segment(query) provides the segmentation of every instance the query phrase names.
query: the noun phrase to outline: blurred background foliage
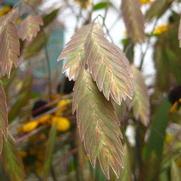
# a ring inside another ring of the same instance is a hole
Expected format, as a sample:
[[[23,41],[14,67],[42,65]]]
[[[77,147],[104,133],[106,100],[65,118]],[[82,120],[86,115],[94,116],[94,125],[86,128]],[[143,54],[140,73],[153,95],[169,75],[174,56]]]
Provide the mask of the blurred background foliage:
[[[0,173],[0,181],[35,181],[105,181],[106,179],[102,173],[98,164],[95,169],[92,168],[81,144],[76,129],[76,121],[71,109],[73,81],[68,81],[61,72],[62,68],[62,62],[57,62],[57,58],[64,45],[64,34],[66,30],[64,23],[66,19],[59,21],[59,16],[63,11],[70,10],[77,20],[77,24],[75,30],[78,26],[79,20],[82,16],[85,24],[90,21],[91,14],[100,10],[105,12],[104,18],[109,15],[107,11],[112,8],[117,13],[119,18],[121,18],[121,12],[120,7],[115,7],[113,2],[107,0],[96,3],[90,0],[61,0],[60,6],[51,6],[44,11],[42,7],[45,2],[42,0],[0,0],[0,17],[10,12],[13,6],[20,7],[21,15],[18,24],[27,14],[36,13],[41,15],[44,23],[36,37],[29,43],[21,42],[21,58],[23,61],[19,69],[14,69],[9,79],[7,77],[3,77],[0,82],[4,87],[7,95],[9,118],[9,132],[11,132],[14,138],[7,139],[1,156]],[[142,64],[148,49],[153,49],[153,59],[155,74],[150,85],[148,85],[148,92],[150,97],[151,113],[149,126],[145,127],[138,122],[133,116],[131,111],[129,112],[123,107],[117,107],[118,111],[123,121],[121,127],[125,140],[125,147],[124,166],[119,179],[111,177],[111,181],[133,181],[131,180],[148,181],[156,180],[163,181],[181,181],[181,67],[181,49],[179,48],[178,31],[181,9],[181,0],[139,0],[143,8],[147,27],[150,23],[155,25],[153,31],[145,33],[147,49],[143,51],[140,60],[140,70],[142,70]],[[124,39],[120,38],[120,46],[122,46],[130,62],[134,63],[136,43],[129,36]],[[157,21],[169,11],[167,24],[157,25]],[[179,12],[174,10],[173,5],[178,7]],[[78,10],[79,14],[75,13],[75,6]]]

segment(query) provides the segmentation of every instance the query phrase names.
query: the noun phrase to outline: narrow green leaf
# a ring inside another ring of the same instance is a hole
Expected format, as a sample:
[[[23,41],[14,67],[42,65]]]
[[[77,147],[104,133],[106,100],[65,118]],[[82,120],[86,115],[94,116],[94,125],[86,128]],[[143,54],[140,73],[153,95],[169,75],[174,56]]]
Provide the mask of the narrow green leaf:
[[[57,133],[56,129],[54,125],[52,125],[49,135],[49,137],[46,148],[46,153],[45,158],[46,158],[45,160],[43,172],[43,181],[47,181],[48,180],[48,176],[50,171],[50,169],[52,165],[52,160],[54,148],[56,140],[56,133]]]
[[[157,157],[161,157],[163,150],[163,146],[164,142],[165,134],[169,119],[169,117],[170,103],[166,100],[164,101],[163,101],[161,105],[157,108],[156,112],[153,117],[151,123],[150,133],[147,144],[145,148],[145,159],[149,157],[153,151]]]
[[[56,9],[54,10],[48,14],[43,17],[44,26],[46,27],[47,26],[52,22],[53,22],[53,19],[54,21],[57,16],[59,12],[59,9]]]
[[[17,153],[17,151],[13,142],[9,136],[8,137],[4,137],[4,145],[2,157],[3,161],[3,165],[11,181],[23,181],[25,176],[24,171],[23,165],[20,158],[19,157]]]
[[[154,115],[153,116],[151,123],[150,133],[148,137],[148,140],[144,149],[143,155],[144,159],[144,177],[147,178],[147,181],[158,180],[160,175],[161,165],[163,150],[165,135],[165,134],[169,119],[169,115],[170,105],[168,101],[166,100],[164,100],[160,105],[160,106],[156,108],[156,111]]]
[[[105,9],[111,5],[112,4],[108,1],[102,1],[94,5],[93,10],[94,11]]]
[[[15,118],[16,118],[21,114],[19,114],[24,106],[27,105],[28,102],[31,97],[30,91],[32,84],[32,77],[29,77],[29,76],[23,81],[23,85],[15,102],[11,107],[9,111],[9,122],[11,122],[15,120]]]
[[[132,40],[133,39],[127,38],[124,39],[120,42],[122,43],[124,47],[123,51],[125,52],[126,56],[131,64],[132,62],[133,64],[134,56],[134,48],[135,46]]]

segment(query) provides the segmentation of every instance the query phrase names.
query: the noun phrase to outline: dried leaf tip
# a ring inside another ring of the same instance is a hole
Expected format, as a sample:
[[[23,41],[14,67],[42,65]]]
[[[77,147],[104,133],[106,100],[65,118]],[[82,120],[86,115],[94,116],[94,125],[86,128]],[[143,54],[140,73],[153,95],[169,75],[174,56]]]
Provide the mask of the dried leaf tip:
[[[100,91],[102,91],[108,101],[111,97],[117,104],[121,105],[122,100],[126,100],[127,98],[131,99],[133,94],[132,72],[131,71],[129,63],[126,57],[122,51],[115,45],[107,40],[105,35],[100,25],[98,24],[97,24],[93,26],[92,31],[89,35],[85,44],[85,56],[84,60],[90,72]]]
[[[25,179],[25,174],[22,161],[19,157],[18,153],[11,137],[12,136],[9,136],[5,137],[4,141],[3,156],[2,155],[3,163],[4,167],[10,178],[10,180],[17,181],[21,181]]]
[[[75,33],[71,39],[67,44],[65,48],[60,55],[58,59],[61,60],[65,59],[66,61],[63,70],[67,75],[71,79],[76,80],[82,67],[87,67],[98,87],[100,91],[102,91],[108,101],[111,97],[117,104],[121,104],[122,100],[126,100],[127,98],[131,99],[133,94],[132,75],[130,67],[127,59],[123,52],[115,45],[107,40],[105,35],[100,25],[95,23],[94,25],[93,23],[88,25],[84,26]]]
[[[37,36],[37,34],[40,30],[40,26],[44,25],[43,24],[43,21],[41,17],[42,16],[35,15],[37,16],[29,15],[25,20],[24,19],[20,25],[18,32],[19,37],[23,40],[28,40],[26,41],[31,42],[33,38]]]
[[[61,53],[58,58],[58,61],[63,60],[65,60],[65,63],[63,68],[63,72],[65,72],[67,76],[70,80],[76,80],[77,78],[83,63],[83,59],[85,55],[85,48],[84,48],[87,37],[90,31],[90,25],[85,25],[87,26],[84,26],[78,30],[77,31],[71,38],[71,40],[67,43],[65,47]]]

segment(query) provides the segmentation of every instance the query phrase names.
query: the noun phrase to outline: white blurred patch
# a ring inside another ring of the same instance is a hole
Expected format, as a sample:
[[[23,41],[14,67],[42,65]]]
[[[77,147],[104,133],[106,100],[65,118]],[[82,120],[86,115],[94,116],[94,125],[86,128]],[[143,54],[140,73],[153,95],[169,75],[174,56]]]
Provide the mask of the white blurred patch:
[[[135,130],[133,126],[132,125],[128,125],[130,126],[127,126],[126,133],[125,133],[128,139],[129,143],[133,146],[135,146]]]

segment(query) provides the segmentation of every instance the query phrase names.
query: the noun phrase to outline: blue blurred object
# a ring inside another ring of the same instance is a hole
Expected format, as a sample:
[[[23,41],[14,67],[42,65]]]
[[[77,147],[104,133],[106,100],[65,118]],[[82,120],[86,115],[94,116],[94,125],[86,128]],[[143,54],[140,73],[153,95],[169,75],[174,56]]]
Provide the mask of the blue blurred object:
[[[16,4],[19,0],[4,0],[1,2],[9,5],[13,5],[12,6]]]
[[[37,63],[37,67],[34,68],[33,73],[37,78],[43,78],[47,77],[48,73],[48,71],[46,59],[46,53],[48,54],[48,56],[50,63],[51,76],[54,77],[56,72],[59,71],[61,71],[62,65],[62,61],[58,62],[57,63],[57,59],[59,55],[63,48],[64,42],[64,31],[63,27],[59,26],[54,26],[56,27],[52,30],[47,43],[47,47],[44,47]],[[44,51],[48,51],[46,52]]]
[[[63,48],[64,42],[64,29],[61,27],[56,27],[50,36],[48,42],[47,46],[48,52],[48,54],[50,58],[50,62],[51,70],[54,70],[58,68],[57,65],[60,66],[61,63],[62,65],[62,61],[57,63],[57,59],[59,55]]]
[[[51,78],[52,84],[56,85],[57,83],[61,81],[63,76],[62,71],[63,61],[57,62],[57,59],[59,55],[63,48],[64,42],[64,29],[58,22],[58,26],[57,24],[52,28],[54,29],[50,31],[51,33],[49,36],[48,43],[47,41],[47,46],[43,48],[39,55],[35,57],[32,58],[35,59],[29,62],[32,62],[33,66],[32,68],[34,77],[33,90],[34,92],[41,93],[46,91],[49,79],[48,80],[49,73],[46,58],[46,52],[47,54],[49,59],[51,74]],[[37,61],[36,62],[36,63],[33,62]]]

